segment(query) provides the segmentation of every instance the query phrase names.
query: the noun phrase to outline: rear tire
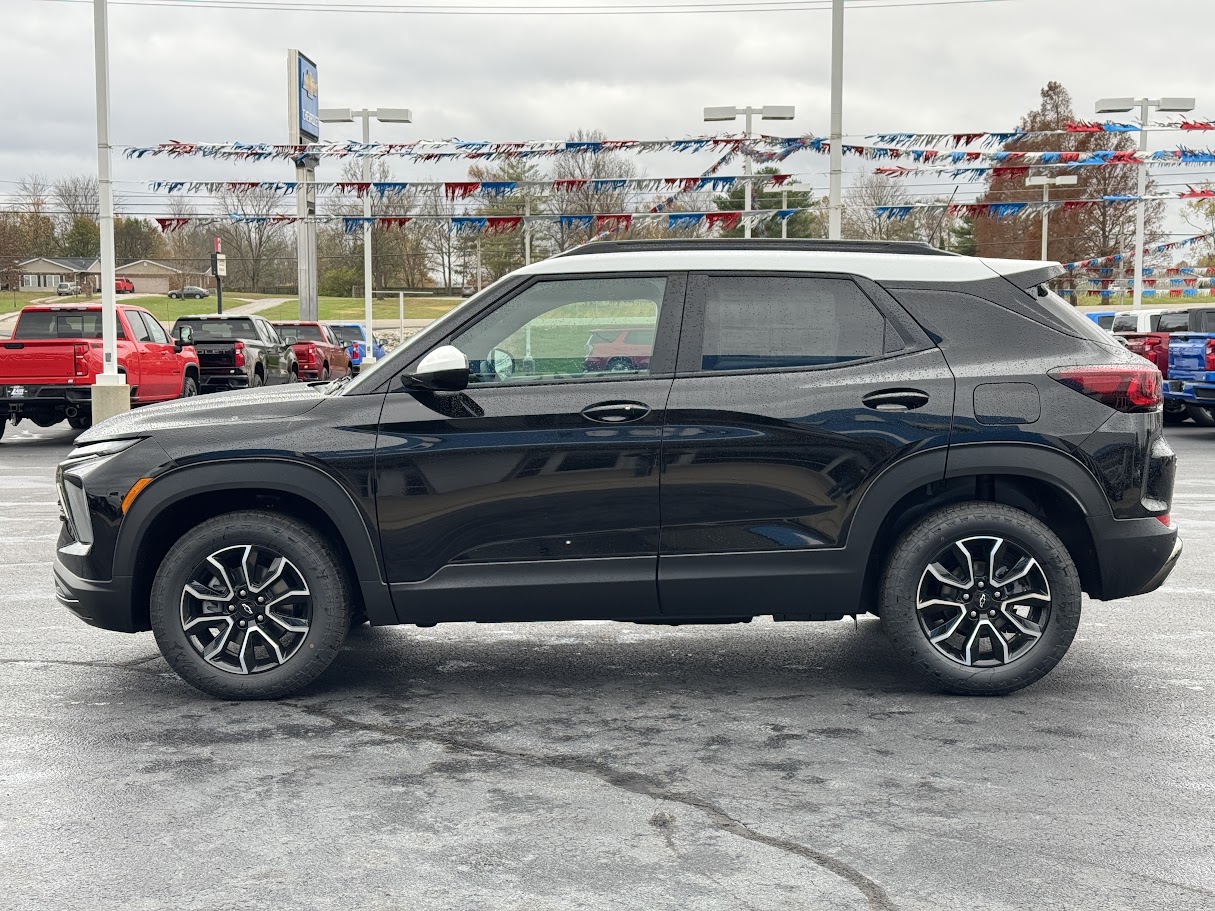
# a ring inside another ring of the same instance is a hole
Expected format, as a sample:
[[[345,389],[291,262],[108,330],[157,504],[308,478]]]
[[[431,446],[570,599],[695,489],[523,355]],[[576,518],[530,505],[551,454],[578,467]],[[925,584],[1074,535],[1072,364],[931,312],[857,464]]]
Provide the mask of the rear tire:
[[[256,371],[251,381],[251,386],[255,388],[260,387],[264,384],[264,376],[260,371]]]
[[[218,698],[241,700],[279,698],[294,693],[317,678],[335,659],[351,625],[353,593],[338,556],[314,528],[283,513],[250,510],[220,515],[199,525],[170,549],[157,571],[150,600],[151,625],[158,645],[167,662],[186,682]],[[256,599],[264,591],[267,607],[258,606]],[[207,600],[192,593],[200,591],[216,596]],[[247,626],[238,626],[243,615]]]
[[[91,415],[78,415],[76,416],[67,418],[67,422],[72,429],[81,430],[87,430],[92,426]]]
[[[964,695],[1003,695],[1040,680],[1063,658],[1078,629],[1081,609],[1081,587],[1075,565],[1060,539],[1042,522],[1021,510],[990,502],[965,502],[933,512],[906,531],[890,553],[880,592],[882,624],[896,650],[944,690]]]
[[[1175,426],[1184,423],[1189,417],[1185,403],[1179,402],[1172,400],[1166,399],[1163,408],[1163,420],[1166,425]]]
[[[1186,410],[1189,417],[1198,425],[1204,427],[1215,427],[1215,410],[1205,406],[1187,403]]]

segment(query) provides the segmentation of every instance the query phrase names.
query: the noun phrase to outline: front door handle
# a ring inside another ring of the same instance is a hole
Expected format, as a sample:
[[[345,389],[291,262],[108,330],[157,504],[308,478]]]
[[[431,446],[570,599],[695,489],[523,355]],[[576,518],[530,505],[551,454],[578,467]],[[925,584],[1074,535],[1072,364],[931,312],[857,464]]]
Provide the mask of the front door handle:
[[[651,411],[651,407],[643,403],[632,401],[619,401],[594,404],[583,409],[580,413],[587,419],[595,422],[613,424],[637,421],[647,416]]]
[[[919,408],[927,404],[930,398],[928,394],[918,389],[905,388],[877,390],[866,395],[861,399],[864,405],[875,410],[887,412],[900,412]]]

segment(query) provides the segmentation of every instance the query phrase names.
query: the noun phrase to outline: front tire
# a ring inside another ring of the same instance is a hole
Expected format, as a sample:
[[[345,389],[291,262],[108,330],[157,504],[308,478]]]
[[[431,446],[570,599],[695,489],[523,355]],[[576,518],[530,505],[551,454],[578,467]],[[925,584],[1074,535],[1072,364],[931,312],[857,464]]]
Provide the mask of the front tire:
[[[201,524],[171,548],[158,569],[151,593],[151,624],[158,645],[167,662],[186,682],[207,693],[225,699],[271,699],[291,695],[316,679],[334,660],[350,628],[353,597],[350,583],[335,552],[312,527],[282,513],[249,510],[220,515]]]
[[[1197,424],[1203,427],[1215,427],[1215,410],[1204,406],[1187,403],[1186,408],[1188,416]]]
[[[1078,630],[1081,608],[1081,587],[1075,565],[1060,539],[1042,522],[1021,510],[990,502],[968,502],[939,509],[908,529],[892,550],[881,587],[881,621],[896,650],[946,691],[966,695],[1002,695],[1039,681],[1062,659]]]
[[[187,398],[199,395],[199,386],[197,380],[191,375],[187,374],[183,379],[183,384],[181,394],[181,398]]]

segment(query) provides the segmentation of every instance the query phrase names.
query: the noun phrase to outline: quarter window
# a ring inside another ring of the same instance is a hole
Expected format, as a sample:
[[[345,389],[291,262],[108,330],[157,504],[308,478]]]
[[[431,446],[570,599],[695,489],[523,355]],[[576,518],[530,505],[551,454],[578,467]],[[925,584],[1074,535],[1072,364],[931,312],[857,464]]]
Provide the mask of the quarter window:
[[[886,346],[887,325],[884,316],[851,280],[794,276],[709,276],[705,278],[704,330],[701,369],[713,371],[811,367],[843,363],[882,355]]]
[[[611,375],[648,375],[666,282],[663,277],[565,279],[540,281],[521,292],[451,341],[469,358],[472,383],[534,381],[560,379],[589,379]]]

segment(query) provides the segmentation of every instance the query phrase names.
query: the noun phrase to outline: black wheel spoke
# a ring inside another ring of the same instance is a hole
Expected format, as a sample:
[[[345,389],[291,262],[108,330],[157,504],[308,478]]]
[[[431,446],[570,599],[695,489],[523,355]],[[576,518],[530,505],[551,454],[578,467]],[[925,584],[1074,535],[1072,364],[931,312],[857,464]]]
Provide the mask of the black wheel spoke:
[[[1051,606],[1050,585],[1037,558],[1013,541],[992,535],[969,537],[949,543],[926,565],[920,579],[915,605],[921,628],[934,649],[956,663],[973,667],[1002,666],[1018,659],[1038,643],[1049,621]]]

